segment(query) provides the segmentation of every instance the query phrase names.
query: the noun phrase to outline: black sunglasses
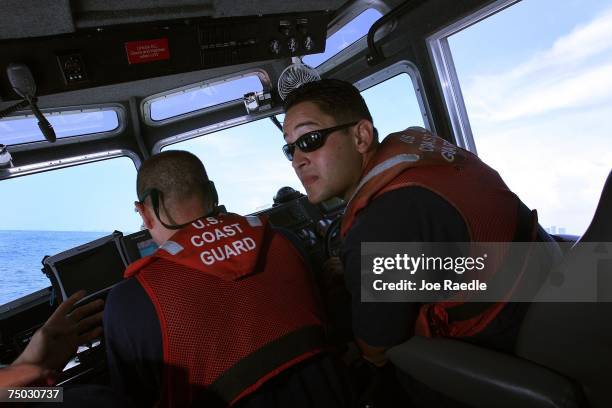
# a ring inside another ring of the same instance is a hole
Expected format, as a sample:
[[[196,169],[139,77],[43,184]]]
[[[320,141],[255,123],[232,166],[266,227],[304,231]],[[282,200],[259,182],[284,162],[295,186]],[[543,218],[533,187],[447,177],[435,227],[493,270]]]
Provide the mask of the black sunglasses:
[[[289,161],[293,160],[295,148],[298,147],[303,152],[311,152],[316,150],[323,146],[326,137],[336,131],[356,125],[359,122],[352,122],[345,124],[336,126],[325,129],[321,129],[305,133],[292,143],[286,144],[282,148],[285,155]]]

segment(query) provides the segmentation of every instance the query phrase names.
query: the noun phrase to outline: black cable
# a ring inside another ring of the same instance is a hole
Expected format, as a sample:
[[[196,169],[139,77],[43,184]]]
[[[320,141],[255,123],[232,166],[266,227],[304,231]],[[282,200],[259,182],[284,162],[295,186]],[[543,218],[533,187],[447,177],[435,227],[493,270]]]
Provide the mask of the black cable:
[[[46,140],[52,143],[56,141],[56,135],[54,130],[52,126],[36,105],[36,98],[26,98],[34,115],[38,120],[38,126]]]
[[[9,116],[15,112],[20,110],[29,106],[31,104],[26,100],[24,100],[20,102],[1,111],[0,112],[0,119],[4,118]]]
[[[34,115],[38,121],[38,126],[46,140],[52,143],[56,141],[56,135],[54,130],[52,126],[43,114],[39,109],[37,105],[37,98],[33,97],[24,100],[1,111],[0,112],[0,119],[5,118],[16,112],[25,108],[30,107]]]
[[[270,119],[276,126],[281,132],[283,132],[283,128],[279,120],[275,117],[277,116],[271,116]]]

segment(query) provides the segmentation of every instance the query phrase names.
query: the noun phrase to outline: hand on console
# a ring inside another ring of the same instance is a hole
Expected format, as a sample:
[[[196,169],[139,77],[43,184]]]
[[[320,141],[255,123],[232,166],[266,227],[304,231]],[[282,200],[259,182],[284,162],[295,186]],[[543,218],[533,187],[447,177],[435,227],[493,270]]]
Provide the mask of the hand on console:
[[[79,345],[86,343],[102,335],[102,311],[104,303],[101,299],[74,308],[75,304],[85,296],[85,292],[81,291],[76,293],[62,303],[58,307],[41,328],[37,330],[26,348],[7,370],[11,370],[15,375],[8,376],[0,375],[1,382],[5,385],[18,386],[13,382],[37,381],[42,378],[30,378],[37,373],[41,377],[47,376],[54,370],[61,370],[74,355]]]

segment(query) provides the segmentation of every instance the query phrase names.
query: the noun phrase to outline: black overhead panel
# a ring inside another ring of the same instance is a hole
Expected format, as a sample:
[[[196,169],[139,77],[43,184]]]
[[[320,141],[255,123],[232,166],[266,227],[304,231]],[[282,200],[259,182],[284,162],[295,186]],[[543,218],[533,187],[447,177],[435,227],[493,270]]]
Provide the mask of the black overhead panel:
[[[324,52],[329,15],[328,11],[309,12],[246,17],[218,18],[204,18],[112,26],[96,29],[79,30],[75,33],[56,36],[0,41],[0,100],[18,100],[6,78],[6,67],[13,62],[25,63],[31,70],[38,87],[37,95],[44,95],[144,79],[223,66]]]

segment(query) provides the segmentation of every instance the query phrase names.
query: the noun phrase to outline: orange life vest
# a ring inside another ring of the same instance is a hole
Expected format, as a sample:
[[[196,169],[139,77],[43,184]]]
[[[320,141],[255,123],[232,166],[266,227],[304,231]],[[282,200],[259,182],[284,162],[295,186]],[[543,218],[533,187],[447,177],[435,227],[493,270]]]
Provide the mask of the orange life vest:
[[[472,242],[511,242],[515,239],[519,223],[518,212],[520,202],[517,196],[510,191],[497,172],[481,161],[477,156],[438,137],[421,128],[410,128],[405,131],[391,134],[382,143],[364,170],[361,181],[346,208],[341,227],[341,235],[346,236],[360,211],[381,194],[404,187],[419,186],[438,194],[453,206],[463,218]],[[415,330],[421,336],[468,337],[479,333],[492,321],[503,308],[505,302],[471,304],[460,300],[422,304]],[[489,279],[499,271],[504,261],[504,253],[500,252],[496,259],[489,259],[483,280]],[[534,211],[528,221],[527,241],[534,241],[537,222]],[[509,294],[514,288],[509,288]]]
[[[323,350],[323,327],[312,290],[308,269],[299,253],[286,237],[270,229],[266,221],[256,217],[244,217],[232,213],[199,219],[176,233],[153,254],[130,265],[125,273],[126,277],[135,276],[148,294],[157,312],[162,333],[164,367],[160,406],[188,406],[201,390],[211,391],[230,405],[254,391],[268,379]]]

